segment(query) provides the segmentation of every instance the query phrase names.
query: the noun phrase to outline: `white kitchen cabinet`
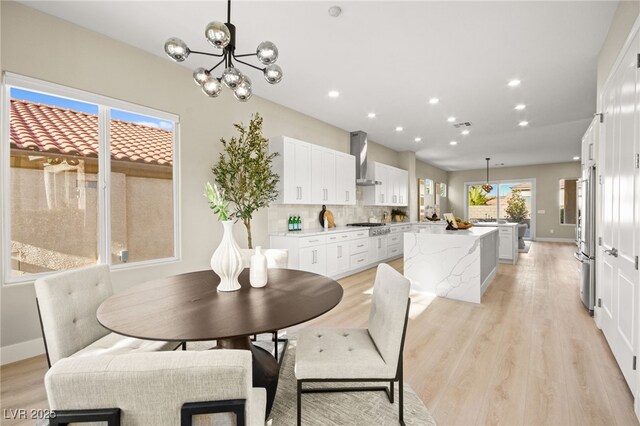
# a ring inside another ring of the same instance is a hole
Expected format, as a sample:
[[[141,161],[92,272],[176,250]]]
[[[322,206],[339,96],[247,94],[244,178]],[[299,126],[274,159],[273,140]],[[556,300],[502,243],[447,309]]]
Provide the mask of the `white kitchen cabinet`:
[[[326,275],[331,276],[337,275],[346,272],[350,269],[350,259],[349,242],[346,241],[335,243],[327,244],[326,249]]]
[[[318,146],[312,145],[311,156],[311,170],[312,204],[336,204],[336,158],[335,151]]]
[[[388,165],[376,162],[369,163],[370,171],[369,178],[380,182],[383,184],[367,187],[365,187],[364,194],[364,205],[389,206],[408,206],[408,172]]]
[[[387,257],[387,235],[382,236],[370,237],[369,246],[369,261],[374,262],[382,260]]]
[[[356,171],[355,158],[353,155],[337,152],[335,158],[336,180],[336,191],[335,204],[352,205],[356,205],[356,192],[355,175]]]
[[[293,204],[310,204],[312,199],[311,188],[311,144],[288,137],[282,136],[283,137],[272,138],[270,142],[270,152],[277,152],[281,155],[275,157],[272,164],[273,169],[280,177],[277,187],[279,194],[276,203]]]
[[[510,259],[512,256],[512,240],[511,235],[505,235],[501,233],[499,237],[499,259]]]
[[[317,246],[312,246],[299,249],[299,265],[298,269],[301,270],[323,275],[326,275],[326,245],[319,245]]]
[[[277,187],[279,194],[274,203],[283,204],[315,204],[354,205],[356,200],[355,187],[355,157],[347,154],[285,136],[273,137],[270,142],[270,152],[277,152],[281,155],[274,157],[272,165],[273,169],[280,177]]]
[[[582,139],[581,152],[581,163],[583,167],[589,167],[593,166],[596,162],[595,155],[595,139],[596,135],[599,130],[599,116],[597,115],[592,121],[585,134]]]

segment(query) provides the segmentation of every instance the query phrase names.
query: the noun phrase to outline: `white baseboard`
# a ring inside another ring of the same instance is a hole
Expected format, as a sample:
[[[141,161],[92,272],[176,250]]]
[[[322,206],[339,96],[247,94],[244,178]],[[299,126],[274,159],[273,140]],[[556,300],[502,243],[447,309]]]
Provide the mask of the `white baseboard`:
[[[3,365],[26,359],[45,353],[44,343],[42,338],[36,338],[36,339],[2,347],[0,347],[0,365]]]
[[[537,237],[536,236],[535,241],[546,242],[554,242],[571,243],[575,243],[575,239],[571,238],[561,238],[541,237]]]

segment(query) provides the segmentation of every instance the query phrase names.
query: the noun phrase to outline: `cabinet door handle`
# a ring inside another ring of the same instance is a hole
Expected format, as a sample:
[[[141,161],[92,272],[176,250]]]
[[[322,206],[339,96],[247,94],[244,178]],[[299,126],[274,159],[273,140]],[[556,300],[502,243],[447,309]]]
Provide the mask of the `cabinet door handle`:
[[[303,196],[302,187],[300,187],[300,200],[302,200]]]
[[[349,200],[349,191],[345,191],[345,201],[348,202]]]
[[[379,238],[378,241],[378,248],[381,248],[381,238]]]
[[[607,253],[607,254],[617,258],[618,256],[618,250],[615,248],[611,248],[610,250],[606,250],[603,252]]]
[[[338,246],[338,258],[342,258],[342,246]]]

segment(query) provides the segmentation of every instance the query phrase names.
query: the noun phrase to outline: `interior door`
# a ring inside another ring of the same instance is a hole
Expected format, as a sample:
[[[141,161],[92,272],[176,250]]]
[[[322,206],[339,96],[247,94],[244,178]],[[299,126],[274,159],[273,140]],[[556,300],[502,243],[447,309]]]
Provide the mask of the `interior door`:
[[[638,294],[640,277],[636,268],[636,257],[640,251],[637,245],[640,222],[634,202],[638,196],[636,158],[639,120],[638,115],[638,82],[636,41],[628,51],[603,96],[604,120],[602,162],[602,244],[600,254],[600,274],[599,279],[601,303],[601,326],[614,355],[632,392],[636,393],[636,375],[634,371],[634,355],[637,348],[638,322]]]

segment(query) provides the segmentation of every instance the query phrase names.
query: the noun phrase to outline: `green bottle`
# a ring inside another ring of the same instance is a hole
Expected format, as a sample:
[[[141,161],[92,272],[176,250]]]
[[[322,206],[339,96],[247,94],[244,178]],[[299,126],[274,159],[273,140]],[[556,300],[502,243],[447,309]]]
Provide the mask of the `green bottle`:
[[[290,214],[288,220],[288,230],[290,233],[293,229],[293,218]]]
[[[298,231],[301,229],[301,223],[300,218],[298,215],[294,220],[295,226],[295,230]]]

